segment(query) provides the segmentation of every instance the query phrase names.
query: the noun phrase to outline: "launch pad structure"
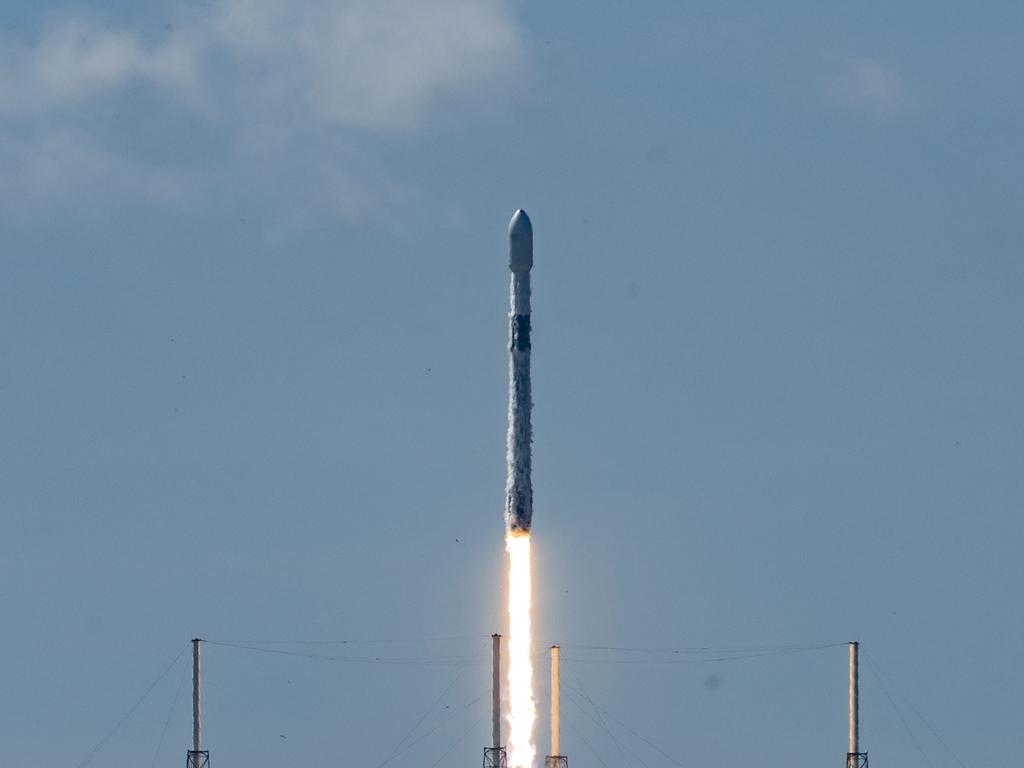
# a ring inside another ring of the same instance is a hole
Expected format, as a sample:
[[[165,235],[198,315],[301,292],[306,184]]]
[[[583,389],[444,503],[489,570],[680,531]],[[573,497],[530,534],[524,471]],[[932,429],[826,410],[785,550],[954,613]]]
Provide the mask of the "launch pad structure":
[[[492,648],[492,737],[490,746],[484,748],[482,768],[508,768],[507,749],[502,743],[501,712],[501,650],[502,634],[491,634]],[[194,638],[192,642],[193,693],[192,700],[192,746],[187,752],[185,768],[210,768],[210,752],[203,747],[202,707],[202,639]],[[869,768],[868,753],[860,750],[859,727],[859,642],[853,641],[848,644],[849,662],[849,741],[845,768]],[[568,768],[568,757],[562,753],[560,737],[560,660],[560,646],[553,644],[550,648],[551,681],[550,686],[550,720],[551,750],[544,760],[544,768]]]

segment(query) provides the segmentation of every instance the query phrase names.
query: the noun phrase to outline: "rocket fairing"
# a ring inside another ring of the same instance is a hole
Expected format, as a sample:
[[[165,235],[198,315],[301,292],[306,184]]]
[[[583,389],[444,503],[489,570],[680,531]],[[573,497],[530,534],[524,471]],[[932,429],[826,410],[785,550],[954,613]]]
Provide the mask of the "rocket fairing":
[[[505,513],[506,527],[512,535],[529,533],[531,527],[533,506],[531,445],[532,441],[531,413],[532,405],[530,370],[530,356],[531,346],[530,271],[533,265],[533,235],[531,222],[525,211],[517,209],[509,224],[509,267],[511,271],[509,345],[509,400],[507,450],[507,496]]]

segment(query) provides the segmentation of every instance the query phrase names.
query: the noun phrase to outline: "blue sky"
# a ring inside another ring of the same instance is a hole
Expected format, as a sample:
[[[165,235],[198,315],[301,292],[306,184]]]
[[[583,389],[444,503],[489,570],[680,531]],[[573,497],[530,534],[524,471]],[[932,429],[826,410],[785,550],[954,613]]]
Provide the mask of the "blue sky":
[[[190,731],[183,656],[107,740],[106,736],[194,634],[307,656],[208,646],[207,742],[217,767],[382,762],[400,746],[456,715],[387,764],[477,765],[487,738],[488,633],[501,628],[507,285],[505,226],[518,205],[534,220],[535,519],[538,644],[564,643],[568,681],[562,742],[574,765],[673,766],[710,765],[816,766],[845,760],[845,648],[776,652],[860,639],[871,664],[862,676],[863,744],[877,765],[975,766],[1008,762],[1021,753],[1021,511],[1024,483],[1021,345],[1024,10],[1018,3],[591,3],[587,9],[529,1],[223,0],[215,2],[6,3],[0,11],[0,482],[3,697],[0,714],[8,762],[59,767],[113,762],[181,766]],[[546,710],[546,663],[539,661],[541,711]],[[651,655],[647,648],[714,651]]]

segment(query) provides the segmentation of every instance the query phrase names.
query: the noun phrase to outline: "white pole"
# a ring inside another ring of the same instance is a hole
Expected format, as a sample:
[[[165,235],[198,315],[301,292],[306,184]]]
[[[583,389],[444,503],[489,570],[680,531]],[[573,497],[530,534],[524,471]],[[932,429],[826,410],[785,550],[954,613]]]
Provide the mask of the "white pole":
[[[202,694],[201,683],[201,640],[197,638],[192,640],[193,648],[193,752],[202,752],[202,709],[201,698]],[[198,758],[194,760],[198,765]]]
[[[493,633],[492,638],[492,746],[496,749],[501,747],[500,700],[500,644],[501,636]]]
[[[560,756],[560,647],[554,644],[551,649],[551,756]]]
[[[859,697],[858,682],[859,672],[858,668],[859,642],[850,642],[849,647],[849,753],[854,754],[859,753]]]

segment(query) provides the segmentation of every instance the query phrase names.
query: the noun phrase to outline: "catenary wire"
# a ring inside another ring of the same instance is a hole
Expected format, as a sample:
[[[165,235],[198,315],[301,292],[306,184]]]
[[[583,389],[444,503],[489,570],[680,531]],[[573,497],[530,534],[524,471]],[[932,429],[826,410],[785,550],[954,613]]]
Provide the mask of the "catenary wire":
[[[567,698],[577,709],[602,730],[603,730],[616,747],[627,766],[632,766],[632,762],[626,754],[627,750],[644,768],[649,768],[644,760],[638,755],[627,747],[625,747],[615,735],[601,719],[600,713],[595,709],[596,716],[587,711],[574,697],[584,698],[578,693],[566,686],[566,690],[571,696]]]
[[[608,726],[595,703],[584,690],[576,690],[565,684],[564,678],[561,683],[567,693],[577,696],[589,703],[593,710],[593,714],[584,709],[580,703],[570,698],[568,700],[582,712],[586,717],[594,722],[608,735],[615,745],[628,767],[632,768],[632,761],[625,755],[624,750],[629,752],[645,768],[649,768],[643,759],[627,746],[623,745]],[[578,679],[578,675],[566,666],[565,668]]]
[[[445,725],[463,712],[476,704],[490,692],[490,685],[481,694],[460,709],[454,712],[448,717],[418,737],[377,765],[375,768],[382,768],[400,755],[404,753],[421,741]]]
[[[287,645],[376,645],[439,642],[451,642],[463,640],[472,640],[489,639],[491,635],[458,635],[460,636],[407,638],[391,638],[369,639],[362,638],[342,639],[227,639],[204,640],[204,642],[215,642],[220,644]]]
[[[936,739],[949,753],[961,768],[968,768],[953,749],[949,746],[936,729],[921,713],[905,693],[896,684],[891,675],[888,674],[882,670],[876,659],[862,651],[862,652],[869,664],[873,667],[876,674],[885,678],[890,687],[900,696],[911,710],[921,721],[928,729]]]
[[[447,751],[432,764],[430,768],[435,768],[477,727],[485,716],[480,716],[474,721],[466,731],[462,733],[456,741],[449,747]]]
[[[467,663],[484,658],[484,654],[470,655],[452,655],[409,657],[361,656],[339,656],[261,647],[230,642],[205,640],[210,645],[246,650],[256,652],[328,661],[339,662],[373,664],[413,664],[436,665],[453,665]]]
[[[93,758],[119,730],[167,674],[186,651],[189,646],[185,646],[163,670],[129,709],[101,739],[84,760],[79,763],[77,768],[84,768],[91,762]]]
[[[911,728],[905,717],[893,698],[879,672],[874,666],[868,658],[868,667],[876,679],[883,694],[890,704],[893,710],[902,724],[912,742],[920,753],[926,765],[931,766],[932,762]]]
[[[455,685],[469,666],[469,664],[465,664],[459,669],[457,673],[440,694],[427,709],[400,741],[393,752],[388,759],[392,759],[403,747],[407,741],[411,738],[434,709],[439,704]]]
[[[706,658],[631,659],[627,658],[591,658],[563,657],[563,661],[569,661],[574,663],[597,664],[646,664],[653,665],[676,664],[694,664],[719,663],[801,653],[821,650],[846,645],[846,643],[832,643],[819,645],[770,650],[760,652],[731,655],[718,655]]]
[[[570,667],[570,671],[581,688],[575,689],[571,684],[563,683],[568,689],[573,691],[588,698],[595,707],[628,731],[634,736],[642,741],[661,755],[678,768],[685,768],[685,766],[672,756],[652,741],[645,737],[623,721],[606,708],[594,702],[592,698],[587,695],[583,689],[584,687],[580,678],[576,671]]]
[[[164,723],[155,753],[151,764],[151,768],[155,768],[158,759],[161,753],[167,731],[178,701],[182,687],[187,677],[189,666],[184,664],[182,671],[171,705]]]
[[[663,647],[609,646],[588,644],[566,643],[557,643],[562,649],[571,648],[583,650],[594,650],[652,654],[718,654],[781,651],[798,651],[841,646],[848,644],[844,642],[833,642],[829,643],[799,643],[764,645],[724,646]]]
[[[586,738],[580,729],[575,726],[570,718],[562,717],[563,721],[570,729],[581,741],[591,753],[604,768],[609,768],[608,764],[603,759]]]

